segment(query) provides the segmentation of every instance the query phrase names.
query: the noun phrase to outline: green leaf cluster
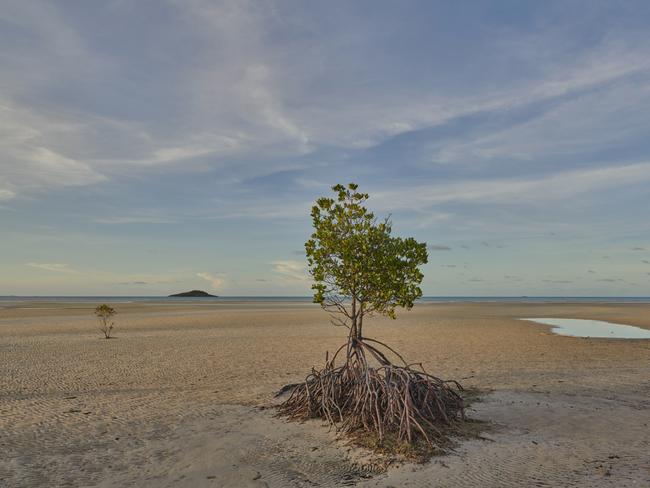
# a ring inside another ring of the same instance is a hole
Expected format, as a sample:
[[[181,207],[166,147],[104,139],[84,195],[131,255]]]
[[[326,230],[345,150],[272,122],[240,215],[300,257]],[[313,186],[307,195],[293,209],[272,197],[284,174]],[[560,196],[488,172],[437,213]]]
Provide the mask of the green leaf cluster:
[[[101,319],[109,319],[116,314],[116,312],[113,308],[106,304],[98,305],[95,309],[95,315]]]
[[[319,198],[311,209],[314,231],[305,245],[310,274],[313,279],[314,301],[329,310],[344,315],[339,325],[347,325],[360,338],[363,317],[375,313],[394,318],[396,307],[411,308],[415,300],[423,295],[419,286],[424,276],[418,267],[427,262],[426,243],[419,243],[414,239],[391,236],[392,226],[390,219],[378,220],[364,205],[370,195],[358,191],[358,185],[351,183],[346,186],[339,185],[332,187],[336,198]]]

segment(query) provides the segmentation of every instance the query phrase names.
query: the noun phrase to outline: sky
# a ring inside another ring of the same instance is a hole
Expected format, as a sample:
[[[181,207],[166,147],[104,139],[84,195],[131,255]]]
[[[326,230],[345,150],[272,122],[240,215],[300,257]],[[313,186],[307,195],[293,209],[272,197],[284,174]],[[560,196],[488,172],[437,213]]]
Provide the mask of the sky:
[[[47,1],[3,0],[0,9],[0,295],[160,295],[197,288],[221,295],[308,295],[310,286],[303,246],[311,232],[310,205],[336,183],[357,182],[371,197],[367,205],[379,216],[391,214],[396,234],[428,242],[429,252],[422,289],[427,296],[650,296],[650,2],[644,1],[306,1]]]

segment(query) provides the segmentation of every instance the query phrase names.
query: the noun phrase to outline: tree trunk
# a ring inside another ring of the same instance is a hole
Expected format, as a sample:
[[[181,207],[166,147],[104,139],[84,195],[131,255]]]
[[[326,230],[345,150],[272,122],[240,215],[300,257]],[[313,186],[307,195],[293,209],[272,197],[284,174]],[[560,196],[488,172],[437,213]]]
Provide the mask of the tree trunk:
[[[363,305],[354,295],[352,295],[351,314],[350,318],[351,322],[348,343],[348,355],[350,355],[359,348],[362,338]]]
[[[357,327],[357,336],[359,340],[361,340],[363,336],[362,336],[363,316],[363,306],[361,306],[359,314],[359,317]]]
[[[358,338],[357,317],[357,302],[356,297],[352,296],[352,305],[351,322],[349,338],[350,342],[350,346],[354,347],[355,343]]]

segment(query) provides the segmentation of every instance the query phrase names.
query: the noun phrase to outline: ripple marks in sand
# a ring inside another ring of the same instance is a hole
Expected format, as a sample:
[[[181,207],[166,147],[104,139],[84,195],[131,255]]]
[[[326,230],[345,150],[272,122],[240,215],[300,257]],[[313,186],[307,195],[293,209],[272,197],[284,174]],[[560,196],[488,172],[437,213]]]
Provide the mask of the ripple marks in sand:
[[[403,466],[380,477],[358,484],[363,487],[407,486],[411,488],[462,488],[466,487],[499,488],[539,487],[612,488],[650,486],[650,459],[646,454],[650,445],[650,436],[647,431],[640,428],[644,423],[644,413],[630,404],[631,398],[612,399],[524,393],[499,393],[488,397],[484,403],[477,405],[477,415],[497,421],[502,425],[489,436],[494,442],[476,440],[464,443],[455,454],[434,459],[422,467]]]
[[[285,487],[306,488],[316,486],[332,487],[349,486],[354,486],[361,480],[370,478],[371,474],[346,458],[340,450],[327,445],[319,448],[313,446],[307,449],[284,444],[274,444],[266,442],[258,446],[246,456],[247,462],[258,467],[269,487]]]

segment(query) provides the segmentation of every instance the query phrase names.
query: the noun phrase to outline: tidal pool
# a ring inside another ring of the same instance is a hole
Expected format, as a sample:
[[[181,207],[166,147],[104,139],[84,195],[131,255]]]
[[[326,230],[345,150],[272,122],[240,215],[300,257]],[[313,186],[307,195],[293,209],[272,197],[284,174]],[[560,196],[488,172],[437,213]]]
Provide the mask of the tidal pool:
[[[638,327],[595,320],[556,318],[525,318],[525,320],[553,326],[552,332],[561,335],[576,337],[607,338],[634,339],[650,339],[650,330],[643,329]]]

